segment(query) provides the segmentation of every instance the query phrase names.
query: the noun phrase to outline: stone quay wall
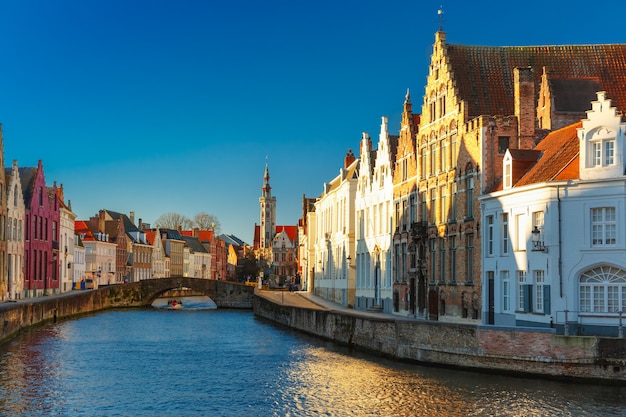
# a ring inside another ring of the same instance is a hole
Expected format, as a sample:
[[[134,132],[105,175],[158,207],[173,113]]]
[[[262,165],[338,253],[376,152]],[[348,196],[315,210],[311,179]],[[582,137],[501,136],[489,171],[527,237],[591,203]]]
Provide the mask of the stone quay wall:
[[[277,304],[263,297],[255,296],[253,306],[256,315],[279,324],[344,345],[401,360],[412,361],[424,364],[460,368],[486,372],[537,376],[578,380],[582,382],[598,381],[608,383],[626,384],[626,339],[568,336],[559,336],[549,329],[509,328],[456,324],[361,314],[357,312],[314,309]]]
[[[24,329],[47,322],[83,315],[114,308],[138,308],[148,306],[162,293],[176,286],[185,285],[210,297],[219,308],[251,309],[252,305],[254,288],[241,284],[223,281],[182,278],[165,278],[161,279],[147,280],[128,284],[107,286],[92,290],[78,290],[63,294],[0,304],[0,343],[5,342]]]

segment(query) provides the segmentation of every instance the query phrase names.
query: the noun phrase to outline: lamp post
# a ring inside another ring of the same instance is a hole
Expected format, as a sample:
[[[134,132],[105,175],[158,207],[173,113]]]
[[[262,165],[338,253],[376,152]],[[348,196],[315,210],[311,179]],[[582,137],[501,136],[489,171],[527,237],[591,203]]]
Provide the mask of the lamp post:
[[[533,251],[547,252],[547,249],[542,239],[541,232],[537,226],[535,225],[532,230],[531,233],[533,245]]]

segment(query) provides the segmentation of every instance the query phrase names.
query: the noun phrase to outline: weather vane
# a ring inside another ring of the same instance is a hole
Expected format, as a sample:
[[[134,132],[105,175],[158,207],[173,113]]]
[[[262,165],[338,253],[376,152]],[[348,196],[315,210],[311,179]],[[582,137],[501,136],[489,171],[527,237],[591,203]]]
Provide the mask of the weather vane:
[[[443,6],[440,6],[439,10],[438,8],[439,24],[439,30],[440,32],[443,31]]]

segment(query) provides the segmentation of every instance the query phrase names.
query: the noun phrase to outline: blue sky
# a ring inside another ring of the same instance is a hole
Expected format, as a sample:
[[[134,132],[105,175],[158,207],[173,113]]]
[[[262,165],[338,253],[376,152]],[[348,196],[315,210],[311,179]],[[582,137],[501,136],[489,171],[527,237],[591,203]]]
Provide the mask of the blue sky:
[[[0,5],[0,119],[3,126],[5,167],[15,158],[21,166],[34,166],[42,158],[47,182],[61,184],[79,219],[86,219],[103,208],[126,213],[134,210],[136,217],[152,224],[162,213],[177,212],[191,217],[200,211],[216,215],[224,233],[234,234],[251,244],[254,224],[259,222],[259,204],[264,166],[268,157],[273,195],[277,197],[277,224],[295,224],[301,214],[301,196],[319,197],[324,183],[337,176],[348,148],[358,153],[361,132],[366,131],[376,140],[382,115],[389,116],[391,133],[397,133],[406,89],[410,88],[415,112],[420,110],[434,34],[439,27],[438,8],[444,6],[444,29],[449,43],[480,45],[516,45],[626,43],[623,27],[626,5],[623,1],[606,1],[588,11],[569,2],[528,1],[524,3],[392,0],[384,2],[345,0],[291,1],[91,0],[1,0]],[[512,8],[520,3],[526,7],[522,10]]]

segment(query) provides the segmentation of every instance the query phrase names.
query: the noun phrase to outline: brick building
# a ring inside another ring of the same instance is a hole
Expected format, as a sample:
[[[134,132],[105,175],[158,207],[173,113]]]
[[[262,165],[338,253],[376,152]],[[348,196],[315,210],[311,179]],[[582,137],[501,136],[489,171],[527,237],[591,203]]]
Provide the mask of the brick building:
[[[58,274],[59,252],[59,226],[60,216],[58,202],[55,185],[49,195],[46,184],[42,161],[39,159],[37,167],[27,167],[19,168],[19,172],[24,199],[25,210],[24,227],[24,297],[34,297],[59,292],[59,278]]]
[[[413,313],[441,320],[480,320],[482,283],[481,269],[480,208],[477,198],[503,177],[503,158],[507,150],[529,150],[551,130],[557,129],[582,118],[597,89],[605,90],[617,108],[624,108],[626,97],[626,45],[584,45],[509,47],[471,46],[447,44],[445,32],[436,32],[419,123],[412,114],[409,97],[405,102],[394,179],[395,222],[394,247],[394,294],[394,311],[407,314]]]

